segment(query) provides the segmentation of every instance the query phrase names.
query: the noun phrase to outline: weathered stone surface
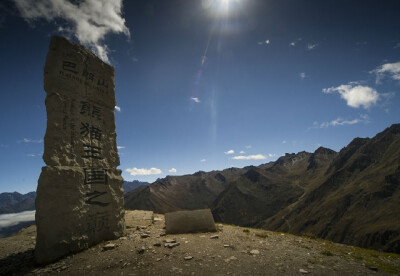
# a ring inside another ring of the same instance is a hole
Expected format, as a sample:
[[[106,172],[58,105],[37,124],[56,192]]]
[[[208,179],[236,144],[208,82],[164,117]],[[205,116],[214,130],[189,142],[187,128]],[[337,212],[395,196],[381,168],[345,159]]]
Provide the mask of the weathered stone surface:
[[[44,83],[44,89],[48,94],[55,93],[65,95],[69,97],[84,97],[92,101],[96,104],[106,107],[110,109],[114,109],[116,103],[115,98],[114,85],[114,68],[102,61],[84,47],[73,43],[62,37],[53,37],[50,44],[45,66],[44,73],[45,78]]]
[[[202,210],[184,211],[180,211],[168,213],[165,214],[166,232],[168,234],[193,233],[198,232],[215,232],[216,228],[214,220],[210,209],[200,209]]]
[[[66,166],[115,167],[120,164],[116,145],[115,118],[114,110],[93,104],[86,98],[75,96],[74,97],[52,93],[46,97],[47,120],[47,128],[44,140],[46,146],[44,151],[43,158],[46,164],[52,166]]]
[[[133,228],[146,226],[150,226],[153,222],[153,217],[154,215],[152,211],[134,210],[127,210],[125,215],[125,219],[126,227]]]
[[[35,253],[37,261],[41,263],[49,262],[67,254],[85,249],[100,241],[118,238],[124,234],[125,227],[124,223],[123,192],[120,184],[123,180],[120,175],[121,171],[117,170],[107,172],[107,185],[101,184],[85,184],[85,171],[79,167],[54,167],[48,166],[42,168],[42,172],[38,182],[36,205],[36,215],[37,237]]]
[[[36,215],[37,237],[35,252],[36,260],[40,263],[50,262],[68,254],[82,250],[101,241],[119,238],[124,234],[125,228],[121,171],[116,168],[119,164],[116,142],[114,111],[115,102],[114,85],[114,69],[103,62],[83,47],[72,43],[61,37],[52,37],[50,48],[46,61],[45,72],[46,108],[48,117],[43,158],[46,164],[43,168],[38,183],[36,202]]]

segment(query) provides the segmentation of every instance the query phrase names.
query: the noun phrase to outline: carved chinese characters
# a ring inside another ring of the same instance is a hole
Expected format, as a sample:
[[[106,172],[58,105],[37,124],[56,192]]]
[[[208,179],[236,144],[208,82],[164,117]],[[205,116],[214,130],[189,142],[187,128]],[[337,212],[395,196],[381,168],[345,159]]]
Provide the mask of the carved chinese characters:
[[[61,37],[52,37],[46,61],[44,86],[46,93],[47,126],[45,138],[45,146],[43,158],[46,164],[43,168],[38,182],[36,210],[37,240],[35,254],[37,261],[41,263],[50,262],[70,253],[82,250],[100,241],[117,238],[124,234],[124,214],[121,170],[116,169],[119,164],[119,157],[117,153],[114,112],[115,101],[114,84],[114,70],[83,47],[72,43]]]

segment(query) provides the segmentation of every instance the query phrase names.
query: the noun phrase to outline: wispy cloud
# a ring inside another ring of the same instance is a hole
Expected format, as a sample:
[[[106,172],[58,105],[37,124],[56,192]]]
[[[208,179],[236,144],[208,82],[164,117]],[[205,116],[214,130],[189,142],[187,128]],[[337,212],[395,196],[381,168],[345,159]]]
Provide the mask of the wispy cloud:
[[[258,45],[266,45],[270,44],[270,40],[266,40],[264,41],[260,41],[259,40]]]
[[[176,168],[172,168],[168,171],[171,173],[176,173],[177,171],[177,169]]]
[[[294,47],[296,44],[296,42],[292,41],[289,45]]]
[[[16,142],[21,143],[21,142],[25,143],[43,143],[43,139],[34,140],[34,139],[23,138],[23,139]]]
[[[287,142],[288,141],[284,140],[283,139],[282,144],[286,144]]]
[[[75,36],[81,43],[87,46],[99,56],[104,61],[109,63],[108,52],[108,48],[104,41],[106,35],[111,33],[124,34],[130,38],[130,33],[125,24],[125,20],[122,16],[122,0],[86,0],[80,1],[56,0],[14,0],[15,3],[22,17],[29,22],[40,19],[44,19],[50,22],[55,22],[60,32]],[[55,21],[59,18],[65,20],[66,25],[60,25],[59,21]]]
[[[190,99],[196,103],[200,103],[201,102],[199,98],[195,97],[193,97]]]
[[[5,148],[10,146],[5,144],[0,144],[0,148]]]
[[[277,155],[273,153],[269,153],[268,156],[269,157],[271,158],[277,156]]]
[[[28,157],[34,157],[38,155],[35,154],[27,154]]]
[[[302,72],[300,74],[299,72],[299,76],[301,79],[305,79],[306,77],[306,73]]]
[[[123,146],[117,146],[117,149],[125,149],[127,147]]]
[[[319,44],[317,43],[309,43],[307,44],[307,48],[309,51],[313,50],[318,47]]]
[[[230,159],[237,160],[263,160],[267,158],[267,157],[261,154],[256,154],[258,155],[246,155],[248,156],[243,155],[235,156]]]
[[[329,122],[324,122],[319,125],[314,123],[314,128],[318,127],[319,128],[323,128],[332,127],[348,125],[352,125],[360,123],[369,123],[369,116],[366,114],[361,114],[359,118],[354,119],[350,120],[346,120],[339,117],[336,119]]]
[[[119,106],[115,106],[115,110],[119,112],[121,112],[121,108]]]
[[[393,48],[395,49],[400,48],[400,42],[398,42]]]
[[[35,221],[35,211],[23,211],[25,212],[9,214],[4,214],[0,215],[0,228],[3,228],[11,226],[16,225],[22,222],[33,221]]]
[[[154,175],[161,174],[162,172],[160,169],[156,168],[152,168],[148,169],[142,168],[139,169],[135,167],[131,169],[129,168],[125,170],[133,176],[140,175]]]
[[[246,149],[248,149],[252,148],[252,145],[249,145],[245,146]]]
[[[235,151],[231,149],[232,150],[229,150],[223,153],[227,154],[225,155],[230,155],[235,153]]]
[[[380,97],[379,93],[373,88],[368,86],[364,86],[354,82],[346,85],[341,85],[337,87],[325,88],[321,92],[328,94],[336,92],[340,94],[340,97],[346,101],[348,106],[355,108],[363,107],[363,108],[367,109],[376,104]]]
[[[206,162],[206,159],[201,159],[200,162]]]
[[[382,65],[371,71],[369,72],[376,75],[376,83],[379,84],[383,78],[388,77],[389,77],[395,80],[400,80],[400,62],[395,62],[397,63],[387,63]]]
[[[240,154],[245,154],[245,150],[244,152],[243,150],[238,153]]]

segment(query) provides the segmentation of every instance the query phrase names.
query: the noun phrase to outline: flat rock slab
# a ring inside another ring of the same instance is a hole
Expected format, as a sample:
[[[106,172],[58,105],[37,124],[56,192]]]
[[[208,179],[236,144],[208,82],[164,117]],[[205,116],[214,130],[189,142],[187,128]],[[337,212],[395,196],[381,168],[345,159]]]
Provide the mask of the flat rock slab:
[[[152,211],[134,210],[126,210],[125,217],[125,221],[126,227],[131,228],[136,228],[137,226],[141,227],[142,226],[149,226],[153,223],[153,219],[154,215]]]
[[[201,210],[169,212],[171,213],[165,213],[166,234],[181,234],[186,233],[209,232],[215,232],[216,228],[214,220],[210,209],[199,209]]]

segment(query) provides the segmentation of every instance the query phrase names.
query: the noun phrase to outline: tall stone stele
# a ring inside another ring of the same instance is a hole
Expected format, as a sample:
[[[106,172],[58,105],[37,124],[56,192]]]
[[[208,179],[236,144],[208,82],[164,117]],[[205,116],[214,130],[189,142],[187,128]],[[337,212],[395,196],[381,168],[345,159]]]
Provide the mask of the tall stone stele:
[[[121,170],[117,169],[119,159],[116,144],[114,109],[116,103],[114,88],[114,68],[106,64],[82,46],[73,43],[62,37],[52,37],[44,71],[44,88],[46,92],[47,127],[44,142],[44,151],[43,158],[46,165],[42,170],[38,183],[36,203],[36,217],[37,235],[35,256],[38,263],[48,263],[74,252],[80,251],[102,241],[114,239],[124,235],[125,229]]]

